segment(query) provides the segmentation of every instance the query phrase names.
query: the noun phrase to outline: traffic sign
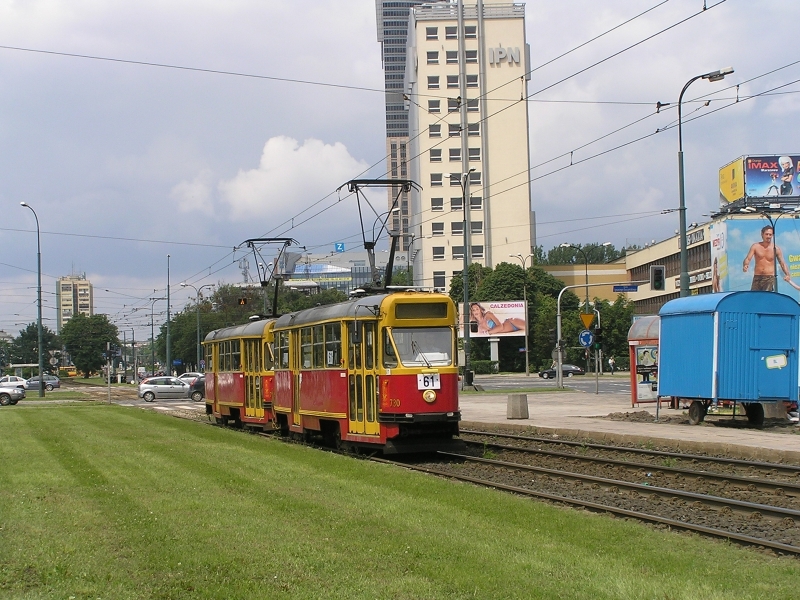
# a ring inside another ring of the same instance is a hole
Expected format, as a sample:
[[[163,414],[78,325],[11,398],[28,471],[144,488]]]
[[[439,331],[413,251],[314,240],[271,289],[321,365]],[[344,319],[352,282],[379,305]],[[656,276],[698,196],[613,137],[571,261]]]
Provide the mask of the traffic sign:
[[[594,321],[594,313],[581,313],[580,318],[586,329],[590,327]]]
[[[638,292],[638,285],[617,285],[612,287],[612,291],[615,293]]]
[[[582,347],[589,348],[593,344],[594,340],[594,336],[592,332],[588,330],[583,330],[579,335],[579,342]]]
[[[335,250],[335,252],[340,253],[346,252],[345,251],[345,244],[341,242],[338,242],[334,244]]]

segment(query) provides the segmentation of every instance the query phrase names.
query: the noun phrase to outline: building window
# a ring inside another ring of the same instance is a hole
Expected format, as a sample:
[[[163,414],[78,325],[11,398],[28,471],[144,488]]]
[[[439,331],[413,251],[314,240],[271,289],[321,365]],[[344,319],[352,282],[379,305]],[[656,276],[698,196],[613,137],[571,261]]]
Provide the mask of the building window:
[[[471,196],[469,200],[470,210],[482,210],[482,197],[478,196]]]
[[[431,187],[441,187],[443,184],[443,175],[440,173],[432,173],[431,176]]]
[[[484,249],[483,245],[474,245],[476,246],[471,246],[471,250],[472,258],[477,259],[481,258],[481,260],[484,256]]]
[[[433,284],[434,288],[443,289],[446,284],[446,273],[441,271],[433,271]]]
[[[461,148],[450,148],[449,151],[449,161],[461,161]],[[458,179],[456,179],[456,184],[459,184]],[[451,186],[452,184],[452,176],[451,178]]]
[[[475,123],[473,124],[468,124],[468,136],[479,136],[480,134],[480,125],[479,123]]]
[[[446,39],[449,40],[453,40],[457,39],[457,27],[455,26],[447,26],[445,27],[445,31]]]
[[[438,27],[426,27],[426,40],[438,40]]]
[[[458,64],[458,55],[457,51],[446,51],[446,64]]]
[[[459,75],[446,75],[447,83],[447,88],[459,88]],[[438,88],[438,76],[437,78],[437,90]]]
[[[478,112],[479,110],[479,102],[477,98],[475,99],[471,99],[467,101],[467,111],[470,112]]]
[[[469,148],[468,151],[468,155],[469,161],[480,161],[481,155],[481,149],[479,148]]]
[[[430,161],[431,162],[442,162],[442,149],[432,149],[429,151]]]
[[[469,180],[471,185],[480,185],[481,183],[481,173],[479,172],[473,172],[469,173]]]
[[[466,63],[471,64],[478,63],[477,50],[467,50],[466,49],[465,54]]]
[[[455,222],[451,222],[451,235],[456,236],[463,236],[464,229],[463,228],[463,221],[459,221]]]
[[[463,245],[461,246],[453,246],[452,249],[452,258],[455,260],[463,260],[464,256],[464,247]]]
[[[470,230],[471,234],[476,235],[483,235],[483,221],[470,221]]]
[[[464,35],[465,39],[477,39],[477,25],[469,25],[464,27]]]
[[[443,198],[431,198],[431,210],[434,211],[443,211]]]
[[[432,230],[432,235],[435,236],[440,236],[444,235],[444,223],[433,223],[431,224]]]
[[[459,110],[460,104],[459,100],[457,99],[448,99],[448,113],[456,112]]]
[[[448,127],[449,136],[454,137],[460,136],[461,129],[459,124],[449,124]]]
[[[427,54],[427,64],[430,65],[435,65],[439,64],[439,52],[437,51],[428,51]]]
[[[444,260],[445,258],[445,247],[433,247],[432,250],[433,260]]]
[[[463,207],[463,201],[462,197],[450,197],[450,203],[451,211],[462,211]]]
[[[478,75],[476,74],[472,75],[468,74],[466,76],[466,87],[469,88],[478,88]]]
[[[428,76],[427,81],[428,79],[428,89],[439,89],[439,76]]]
[[[429,137],[441,137],[441,124],[433,124],[429,126]]]
[[[436,99],[438,100],[428,100],[428,109],[429,113],[440,113],[440,100]]]
[[[461,175],[456,173],[452,173],[449,178],[451,187],[452,186],[460,186],[461,184]]]

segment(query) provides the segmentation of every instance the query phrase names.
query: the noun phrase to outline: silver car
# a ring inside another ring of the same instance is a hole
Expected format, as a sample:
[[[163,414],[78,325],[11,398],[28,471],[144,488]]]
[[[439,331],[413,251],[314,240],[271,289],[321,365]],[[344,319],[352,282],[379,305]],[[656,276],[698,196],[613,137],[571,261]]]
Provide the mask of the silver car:
[[[14,387],[2,387],[0,390],[0,406],[13,405],[17,404],[18,401],[25,398],[26,394],[24,388]]]
[[[27,380],[21,377],[10,375],[0,377],[0,387],[23,388],[24,390]]]
[[[152,402],[157,399],[182,398],[189,398],[190,385],[185,382],[175,377],[163,376],[161,377],[153,377],[143,380],[138,387],[138,396],[148,402]]]
[[[54,388],[60,388],[60,381],[58,377],[48,374],[44,374],[44,389],[51,392]],[[30,390],[39,390],[40,388],[39,376],[34,376],[27,380],[25,384],[25,389]]]

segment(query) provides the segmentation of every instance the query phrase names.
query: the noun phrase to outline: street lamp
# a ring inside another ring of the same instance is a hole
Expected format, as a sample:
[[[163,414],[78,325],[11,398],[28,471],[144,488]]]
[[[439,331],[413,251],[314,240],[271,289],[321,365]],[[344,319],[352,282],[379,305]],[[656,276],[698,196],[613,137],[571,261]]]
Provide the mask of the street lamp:
[[[206,287],[212,287],[216,284],[206,284],[196,288],[194,285],[183,282],[180,287],[190,287],[194,289],[196,293],[197,326],[197,343],[196,353],[197,351],[196,360],[196,369],[200,371],[201,351],[200,328],[200,304],[199,306],[200,291]]]
[[[20,205],[30,209],[33,213],[36,221],[37,233],[37,301],[38,353],[39,375],[39,397],[45,397],[43,370],[44,372],[43,339],[42,316],[41,266],[40,230],[38,216],[35,210],[25,202],[21,202]]]
[[[166,292],[167,310],[166,333],[166,359],[167,375],[172,375],[171,350],[170,323],[170,256],[168,253],[167,258],[167,281]]]
[[[155,302],[160,300],[164,300],[167,298],[161,297],[157,298],[150,298],[151,304],[151,372],[150,370],[151,376],[155,375],[155,349],[154,326],[154,306]]]
[[[693,77],[685,84],[680,94],[678,104],[678,123],[679,145],[678,157],[679,167],[679,225],[680,247],[680,297],[688,297],[689,291],[688,258],[685,196],[684,167],[682,143],[682,98],[688,87],[695,81],[699,79],[706,79],[712,82],[722,80],[725,76],[734,72],[732,66],[722,69]]]
[[[464,246],[463,250],[463,310],[464,352],[465,357],[464,372],[464,381],[465,385],[472,385],[472,375],[469,369],[470,365],[470,332],[469,281],[468,270],[470,262],[470,240],[469,235],[470,221],[469,208],[467,202],[469,183],[469,175],[477,169],[473,168],[466,173],[449,173],[451,180],[457,177],[462,190],[462,209],[464,213],[463,224],[463,242]]]
[[[525,370],[526,376],[530,376],[529,363],[528,320],[527,299],[526,290],[527,284],[526,263],[527,259],[531,259],[531,266],[533,261],[534,256],[531,254],[524,256],[520,254],[510,254],[509,257],[518,259],[522,264],[524,278],[523,285],[523,296],[525,308],[525,321],[526,325],[525,338]]]

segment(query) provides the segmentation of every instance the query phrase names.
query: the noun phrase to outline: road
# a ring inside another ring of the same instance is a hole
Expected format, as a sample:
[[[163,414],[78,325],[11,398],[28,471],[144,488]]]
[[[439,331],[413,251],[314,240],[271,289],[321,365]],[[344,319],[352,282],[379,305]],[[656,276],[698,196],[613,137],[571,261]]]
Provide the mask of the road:
[[[528,378],[523,374],[499,375],[476,375],[473,382],[487,391],[507,391],[511,393],[516,389],[552,388],[556,386],[555,380],[546,380],[539,377],[533,372]],[[630,387],[629,372],[620,372],[614,375],[605,374],[599,377],[598,394],[630,394]],[[595,393],[596,387],[596,382],[594,374],[590,374],[563,378],[565,388],[588,393]]]

